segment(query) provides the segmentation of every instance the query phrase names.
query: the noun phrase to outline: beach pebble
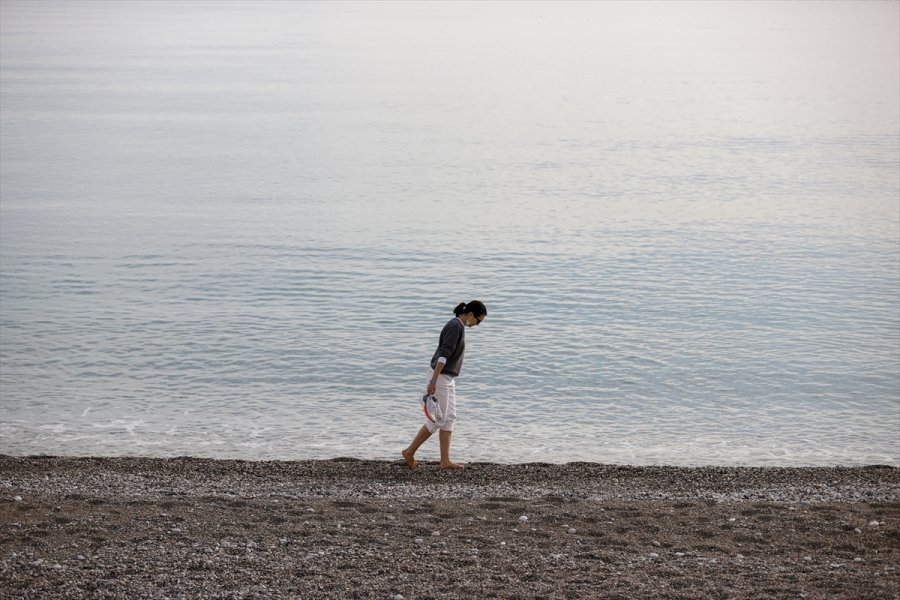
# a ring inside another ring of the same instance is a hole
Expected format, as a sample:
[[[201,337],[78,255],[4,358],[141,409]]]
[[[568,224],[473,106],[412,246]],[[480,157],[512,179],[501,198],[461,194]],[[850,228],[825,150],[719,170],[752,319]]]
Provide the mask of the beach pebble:
[[[574,534],[578,531],[574,528],[569,528],[568,531],[569,534]]]
[[[874,520],[869,523],[869,526],[873,527],[877,527],[879,526],[879,522],[876,520]]]
[[[396,594],[393,598],[393,600],[404,600],[404,596],[401,594]]]
[[[815,590],[819,583],[839,590],[848,576],[850,586],[859,584],[863,592],[877,584],[884,590],[900,572],[900,567],[891,567],[880,553],[884,551],[890,552],[890,538],[884,538],[892,529],[893,523],[882,524],[890,515],[877,505],[857,504],[845,510],[830,509],[839,525],[820,532],[812,527],[807,537],[794,530],[783,536],[779,527],[773,526],[780,521],[765,505],[755,506],[756,501],[783,503],[782,496],[808,498],[812,494],[790,488],[804,471],[787,473],[783,489],[755,493],[751,504],[703,510],[702,500],[721,494],[726,499],[737,498],[740,492],[732,492],[731,482],[721,490],[709,481],[701,482],[707,491],[697,497],[692,484],[677,482],[674,491],[668,478],[648,491],[642,488],[632,491],[621,489],[626,498],[660,498],[672,496],[687,501],[687,510],[675,509],[671,501],[659,515],[658,527],[653,527],[640,512],[626,511],[622,514],[611,508],[608,516],[594,505],[578,506],[571,499],[598,494],[604,503],[609,499],[611,506],[619,506],[611,499],[620,489],[606,490],[601,487],[580,490],[581,472],[588,467],[576,467],[576,483],[564,482],[577,487],[570,498],[563,484],[540,482],[540,494],[555,493],[561,500],[545,504],[538,503],[541,529],[530,523],[530,516],[515,509],[515,504],[526,504],[527,498],[503,505],[486,514],[493,527],[484,528],[471,507],[481,502],[504,503],[486,499],[486,494],[502,494],[511,498],[518,495],[517,489],[499,490],[487,484],[473,493],[474,503],[453,510],[449,518],[440,523],[438,515],[428,516],[420,508],[422,494],[433,500],[444,495],[459,495],[469,483],[464,482],[459,489],[451,489],[411,486],[406,470],[385,478],[385,488],[370,502],[368,484],[339,482],[339,490],[311,493],[305,477],[306,470],[294,465],[278,463],[272,481],[262,477],[246,476],[261,473],[262,463],[236,463],[240,472],[234,477],[201,478],[194,488],[185,483],[180,473],[186,468],[188,475],[203,466],[194,459],[183,465],[165,460],[163,472],[168,475],[175,473],[161,489],[158,477],[150,472],[117,480],[121,475],[110,475],[111,483],[102,479],[92,488],[94,475],[88,472],[75,488],[61,487],[44,497],[33,487],[7,488],[7,493],[15,488],[29,494],[29,507],[20,504],[6,505],[11,517],[14,513],[28,520],[29,535],[42,534],[45,546],[24,543],[17,558],[0,557],[0,570],[32,578],[35,589],[57,580],[63,580],[58,592],[44,595],[48,600],[79,595],[93,595],[108,597],[127,597],[131,583],[126,579],[122,584],[114,577],[105,577],[114,573],[133,572],[141,565],[147,565],[150,574],[155,574],[160,582],[175,587],[177,577],[183,582],[185,597],[201,597],[205,586],[216,586],[217,573],[226,572],[231,582],[257,597],[277,597],[287,595],[295,582],[286,583],[279,588],[274,579],[261,583],[252,580],[255,569],[273,566],[280,570],[284,558],[290,555],[299,571],[311,575],[309,593],[314,594],[313,587],[321,591],[327,579],[340,574],[343,565],[353,565],[366,572],[381,569],[387,540],[399,547],[398,556],[417,556],[425,552],[423,559],[459,557],[468,561],[472,575],[465,574],[465,586],[485,585],[485,581],[476,578],[479,573],[501,573],[513,563],[518,573],[527,568],[529,573],[561,573],[561,577],[548,576],[544,583],[562,589],[560,581],[586,565],[612,577],[615,571],[626,571],[621,576],[623,584],[641,582],[637,570],[649,560],[659,568],[674,569],[689,580],[704,587],[695,597],[727,596],[730,592],[715,587],[717,579],[709,575],[715,564],[708,559],[695,560],[705,547],[679,538],[680,528],[684,522],[684,531],[692,533],[711,531],[715,537],[708,542],[722,561],[714,570],[727,584],[740,574],[749,574],[775,589],[778,585],[785,584],[794,589]],[[261,486],[272,486],[286,479],[285,492],[302,500],[308,492],[315,497],[315,512],[307,512],[304,504],[280,517],[269,513],[268,488],[256,489]],[[754,531],[777,544],[797,538],[796,553],[780,561],[760,558],[761,547],[752,548]],[[82,511],[83,505],[94,506],[93,498],[105,501],[118,493],[119,488],[130,490],[135,486],[146,486],[147,490],[123,494],[121,504],[137,500],[137,509],[124,509],[118,517],[114,512]],[[373,580],[368,593],[383,600],[401,596],[390,587],[403,587],[416,598],[411,573],[401,573],[410,577],[385,578],[381,581]],[[594,535],[603,531],[616,531],[616,523],[622,523],[624,532],[615,539],[626,545],[625,559],[604,563],[603,538],[595,539]],[[896,471],[865,470],[853,471],[854,477],[870,478],[888,491],[877,493],[892,501],[896,501]],[[223,499],[207,507],[205,503],[174,509],[170,516],[162,517],[160,511],[171,505],[182,505],[177,499],[188,494],[210,494],[212,499]],[[262,499],[241,500],[241,511],[226,512],[222,529],[217,528],[223,515],[219,505],[231,506],[221,491],[226,487],[240,493],[240,498],[254,494]],[[350,577],[327,583],[334,595],[340,597],[353,596],[353,568],[348,570]],[[495,582],[511,595],[528,596],[528,587],[511,579],[504,579]],[[398,494],[396,514],[386,515],[376,510]],[[798,557],[804,563],[802,551],[811,547],[822,553],[806,557],[806,567],[794,564]],[[350,462],[333,464],[329,468],[361,469],[365,465]],[[827,487],[814,493],[839,499],[839,492]],[[559,523],[563,518],[578,523],[592,523],[583,533],[576,525]],[[145,459],[129,459],[117,464],[116,469],[134,469],[133,461]],[[52,501],[72,493],[58,512]],[[645,548],[652,531],[662,532],[663,538],[650,538],[652,551]],[[9,517],[6,525],[0,527],[13,537],[23,529],[12,532]],[[105,536],[107,541],[98,545],[91,542],[91,535]],[[835,544],[848,542],[847,551],[833,552]],[[449,527],[446,532],[426,529],[435,524]],[[822,475],[818,469],[808,474],[816,483]],[[549,553],[567,549],[571,554],[557,554],[556,563]],[[427,468],[415,476],[427,479],[431,477]],[[749,598],[755,590],[751,580],[745,592]],[[33,507],[40,508],[27,516],[20,509]],[[256,524],[259,529],[242,529],[246,517],[247,524]],[[326,550],[323,554],[307,553],[317,546]],[[716,525],[730,526],[733,531],[719,532]],[[171,498],[160,489],[175,491],[180,495]],[[471,535],[482,534],[475,540],[466,542],[465,533]],[[754,517],[736,517],[741,508]],[[35,530],[40,518],[46,518],[40,532]],[[497,509],[503,513],[503,520],[494,522]],[[525,535],[508,536],[513,527]],[[736,534],[744,547],[729,538],[730,534]],[[120,528],[104,532],[101,528],[114,525]],[[352,543],[341,532],[353,532]],[[297,532],[287,536],[298,523],[302,525]],[[82,546],[88,554],[71,552]],[[856,494],[855,479],[854,486],[842,484]],[[735,552],[751,551],[749,558]],[[74,471],[68,469],[65,478],[72,478]],[[540,536],[527,535],[529,531],[540,531]],[[86,489],[95,489],[89,494],[78,496]],[[78,540],[78,545],[70,548],[73,537]],[[793,521],[788,517],[782,524],[792,525]],[[395,528],[385,529],[384,524],[399,525]],[[756,476],[753,470],[740,477]],[[341,529],[337,530],[338,518],[343,519]],[[164,535],[180,529],[180,535]],[[516,543],[505,542],[504,537],[511,537]],[[765,481],[756,484],[754,479],[752,483],[761,489]],[[481,476],[473,471],[465,477]],[[39,556],[47,562],[35,564]],[[66,459],[63,465],[67,468],[72,459]],[[553,569],[554,564],[564,566],[558,570]],[[530,567],[522,567],[526,558]],[[214,530],[206,535],[211,523]],[[538,494],[528,487],[528,494]],[[297,492],[288,489],[296,484]],[[782,504],[777,512],[786,511]],[[54,479],[54,486],[63,485]],[[560,539],[560,533],[570,536]],[[95,556],[92,546],[98,547]],[[502,588],[483,588],[492,591]],[[853,495],[848,502],[856,502]],[[21,480],[34,481],[23,476]],[[88,587],[96,581],[97,587]],[[681,560],[690,556],[692,561]],[[609,478],[596,478],[605,482]],[[472,545],[484,546],[480,550]],[[686,551],[677,553],[684,546]]]
[[[22,497],[17,495],[17,496],[14,497],[14,501],[17,502],[22,502],[23,500],[23,498]]]

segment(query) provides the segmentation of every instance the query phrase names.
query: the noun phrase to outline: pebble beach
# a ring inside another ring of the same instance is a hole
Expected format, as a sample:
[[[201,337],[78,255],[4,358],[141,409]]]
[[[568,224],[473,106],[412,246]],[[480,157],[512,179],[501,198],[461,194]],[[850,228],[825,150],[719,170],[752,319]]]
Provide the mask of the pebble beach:
[[[0,598],[372,598],[396,600],[459,598],[849,598],[900,598],[900,469],[887,466],[807,468],[636,467],[588,463],[468,464],[464,471],[447,472],[428,462],[411,471],[401,462],[340,458],[324,461],[263,462],[184,458],[78,458],[0,456]]]

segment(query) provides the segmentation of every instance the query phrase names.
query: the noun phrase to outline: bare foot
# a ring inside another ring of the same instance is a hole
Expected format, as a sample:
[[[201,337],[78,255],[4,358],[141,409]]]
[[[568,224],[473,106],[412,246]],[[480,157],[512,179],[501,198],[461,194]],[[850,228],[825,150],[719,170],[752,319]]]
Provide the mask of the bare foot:
[[[410,469],[415,469],[417,466],[417,462],[413,459],[413,455],[408,450],[404,449],[402,452],[403,457]]]
[[[440,466],[441,469],[455,470],[460,469],[464,469],[466,465],[462,464],[449,462],[451,463],[441,463]]]

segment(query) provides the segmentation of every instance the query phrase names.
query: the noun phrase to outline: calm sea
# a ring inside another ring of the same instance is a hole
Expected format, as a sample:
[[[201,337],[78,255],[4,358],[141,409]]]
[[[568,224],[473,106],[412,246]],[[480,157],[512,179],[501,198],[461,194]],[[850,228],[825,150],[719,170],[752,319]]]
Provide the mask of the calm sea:
[[[746,465],[900,464],[900,5],[896,2],[549,3],[399,2],[55,2],[3,0],[0,6],[0,453],[16,454],[196,456],[256,459],[396,458],[420,425],[419,397],[440,329],[458,302],[480,298],[490,309],[485,324],[468,332],[466,364],[458,384],[459,418],[453,445],[456,460]],[[438,457],[432,440],[420,458]]]

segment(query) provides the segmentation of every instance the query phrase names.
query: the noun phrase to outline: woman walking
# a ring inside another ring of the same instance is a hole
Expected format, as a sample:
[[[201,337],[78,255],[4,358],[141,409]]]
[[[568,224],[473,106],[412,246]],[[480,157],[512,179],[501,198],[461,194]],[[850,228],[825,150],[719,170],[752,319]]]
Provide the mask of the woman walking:
[[[433,355],[428,373],[429,379],[426,392],[435,396],[439,405],[438,418],[434,421],[426,417],[423,425],[418,432],[409,447],[401,451],[405,461],[410,468],[416,468],[414,456],[418,449],[435,431],[439,430],[440,454],[440,467],[446,469],[462,469],[464,465],[451,462],[450,457],[450,443],[456,417],[455,396],[455,378],[459,375],[463,362],[465,350],[465,328],[477,326],[483,321],[487,313],[485,305],[480,301],[474,300],[468,303],[460,303],[454,310],[455,317],[446,323],[441,332],[437,349]]]

